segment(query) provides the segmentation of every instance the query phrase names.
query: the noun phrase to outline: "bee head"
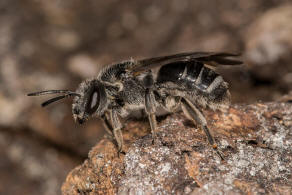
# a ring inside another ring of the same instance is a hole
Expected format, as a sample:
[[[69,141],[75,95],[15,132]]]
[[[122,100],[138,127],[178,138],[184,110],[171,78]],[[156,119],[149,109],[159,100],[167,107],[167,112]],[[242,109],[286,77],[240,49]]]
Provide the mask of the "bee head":
[[[74,92],[67,90],[49,90],[36,92],[27,94],[29,96],[37,96],[51,94],[64,94],[48,100],[42,103],[43,108],[44,107],[52,103],[68,97],[74,97],[72,107],[73,116],[75,120],[81,124],[85,122],[91,116],[98,116],[102,115],[107,105],[107,101],[105,89],[104,85],[96,79],[88,80],[81,83],[76,92]]]
[[[72,108],[73,116],[75,120],[76,121],[81,124],[88,120],[90,116],[101,116],[106,108],[107,102],[106,94],[104,85],[99,81],[95,79],[91,80],[87,80],[81,83],[76,92],[77,93],[81,95],[79,96],[75,96],[73,101]]]

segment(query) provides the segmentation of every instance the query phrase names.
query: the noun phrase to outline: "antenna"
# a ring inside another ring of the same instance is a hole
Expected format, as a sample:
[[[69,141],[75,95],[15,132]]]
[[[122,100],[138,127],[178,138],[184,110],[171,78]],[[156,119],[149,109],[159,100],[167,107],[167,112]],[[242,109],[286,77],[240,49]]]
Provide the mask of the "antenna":
[[[41,104],[42,106],[43,107],[44,107],[52,103],[60,100],[66,98],[73,96],[76,96],[81,97],[81,95],[77,93],[67,90],[47,90],[43,91],[35,92],[27,94],[27,96],[38,96],[51,94],[55,94],[64,93],[65,95],[58,96],[53,98],[46,101]]]

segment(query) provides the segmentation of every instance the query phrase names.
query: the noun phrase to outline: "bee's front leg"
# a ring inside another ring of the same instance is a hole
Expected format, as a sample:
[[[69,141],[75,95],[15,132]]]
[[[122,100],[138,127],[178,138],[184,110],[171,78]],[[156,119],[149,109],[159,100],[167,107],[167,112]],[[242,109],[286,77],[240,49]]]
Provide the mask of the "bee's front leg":
[[[110,110],[107,114],[109,115],[105,115],[102,117],[106,126],[107,131],[113,136],[117,144],[119,154],[121,151],[122,153],[123,145],[123,138],[121,130],[122,126],[122,125],[118,116],[118,115],[117,111],[113,110]]]
[[[100,117],[103,119],[103,123],[106,131],[111,137],[112,139],[113,137],[113,129],[112,124],[109,118],[110,118],[109,115],[108,111],[107,113],[106,113]]]

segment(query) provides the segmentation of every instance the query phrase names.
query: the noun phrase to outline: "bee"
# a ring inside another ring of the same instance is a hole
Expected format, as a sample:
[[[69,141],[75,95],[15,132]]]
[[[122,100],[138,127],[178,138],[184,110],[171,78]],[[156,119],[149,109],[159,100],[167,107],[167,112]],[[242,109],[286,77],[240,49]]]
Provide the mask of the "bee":
[[[238,59],[238,54],[207,52],[189,52],[165,56],[138,60],[130,60],[110,65],[106,67],[99,73],[97,77],[85,80],[79,86],[76,91],[64,90],[49,90],[36,92],[27,94],[29,96],[35,96],[51,94],[63,94],[41,103],[43,107],[64,98],[73,97],[72,111],[75,121],[81,124],[88,120],[91,117],[99,117],[103,119],[106,128],[115,140],[117,144],[118,151],[121,152],[123,147],[122,126],[120,118],[128,117],[133,111],[144,110],[149,120],[153,141],[156,136],[157,126],[156,115],[159,107],[170,113],[182,110],[186,117],[202,128],[206,135],[209,143],[220,157],[223,158],[211,133],[207,125],[207,122],[201,110],[207,108],[214,110],[222,110],[227,108],[230,104],[230,93],[228,89],[228,83],[223,80],[222,76],[215,72],[211,67],[216,67],[220,65],[239,65],[243,63]]]

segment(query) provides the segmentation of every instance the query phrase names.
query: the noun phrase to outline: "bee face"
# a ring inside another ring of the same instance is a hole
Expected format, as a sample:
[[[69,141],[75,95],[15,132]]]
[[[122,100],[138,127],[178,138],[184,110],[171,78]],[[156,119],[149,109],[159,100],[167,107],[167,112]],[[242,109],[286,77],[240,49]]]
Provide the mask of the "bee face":
[[[85,104],[84,97],[79,97],[77,98],[78,97],[74,98],[72,106],[72,111],[74,120],[80,124],[84,123],[87,119],[88,121],[89,116],[90,115],[86,114],[85,110],[85,106],[84,106]]]
[[[88,120],[90,116],[99,116],[102,114],[106,107],[106,95],[104,86],[98,81],[96,80],[91,80],[81,83],[80,85],[76,92],[76,93],[80,94],[80,96],[76,96],[73,101],[72,108],[73,116],[76,122],[80,123],[81,124]]]

